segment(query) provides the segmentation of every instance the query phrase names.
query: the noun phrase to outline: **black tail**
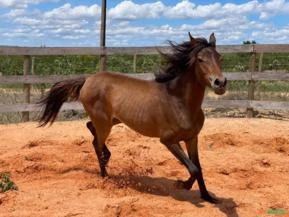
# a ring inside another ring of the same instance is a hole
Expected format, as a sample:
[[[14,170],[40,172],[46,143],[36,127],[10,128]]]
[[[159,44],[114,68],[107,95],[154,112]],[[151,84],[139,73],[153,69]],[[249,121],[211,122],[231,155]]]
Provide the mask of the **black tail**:
[[[69,100],[77,100],[79,96],[80,92],[81,89],[85,81],[85,78],[80,78],[78,79],[61,81],[53,85],[53,86],[50,90],[47,96],[39,102],[40,106],[42,106],[43,107],[41,116],[39,122],[39,126],[41,127],[47,125],[50,121],[51,125],[55,120],[63,103]]]

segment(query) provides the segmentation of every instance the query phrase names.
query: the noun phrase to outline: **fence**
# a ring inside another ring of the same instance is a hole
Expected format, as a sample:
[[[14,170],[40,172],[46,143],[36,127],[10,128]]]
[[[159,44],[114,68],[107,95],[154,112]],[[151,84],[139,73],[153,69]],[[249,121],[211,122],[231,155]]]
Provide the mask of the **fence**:
[[[107,48],[103,51],[102,49],[89,47],[65,48],[61,47],[55,48],[42,47],[38,48],[32,47],[0,47],[0,55],[13,56],[24,56],[23,75],[19,76],[0,76],[0,84],[23,84],[24,88],[25,102],[24,104],[7,105],[0,105],[0,113],[11,112],[22,112],[22,117],[23,121],[29,121],[29,112],[36,111],[40,109],[30,102],[30,90],[31,84],[50,83],[54,83],[58,81],[88,75],[51,75],[47,76],[37,75],[31,75],[32,67],[33,64],[32,59],[33,56],[66,55],[99,55],[104,53],[108,55],[126,54],[134,56],[133,63],[134,64],[133,69],[136,70],[136,63],[137,55],[144,55],[157,54],[157,48],[163,52],[169,52],[170,47],[129,47]],[[254,100],[255,81],[289,81],[289,73],[284,73],[262,72],[263,53],[289,53],[289,45],[254,45],[226,45],[218,46],[217,48],[220,53],[245,53],[250,54],[250,68],[248,72],[226,72],[224,73],[229,81],[249,81],[248,92],[248,96],[247,100],[220,100],[216,101],[212,100],[205,100],[203,106],[207,108],[243,108],[247,109],[247,116],[252,118],[254,109],[289,110],[289,102],[267,101],[258,101]],[[62,110],[81,110],[84,108],[78,103],[65,103]],[[145,79],[153,79],[153,74],[148,73],[144,74],[131,74],[129,75]],[[259,63],[256,62],[256,54],[260,54]]]

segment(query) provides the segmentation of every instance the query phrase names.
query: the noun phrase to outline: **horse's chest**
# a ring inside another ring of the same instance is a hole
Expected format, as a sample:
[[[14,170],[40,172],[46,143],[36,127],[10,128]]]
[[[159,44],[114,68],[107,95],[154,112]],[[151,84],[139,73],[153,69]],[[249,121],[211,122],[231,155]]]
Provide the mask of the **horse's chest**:
[[[174,120],[170,125],[166,132],[165,131],[163,137],[167,137],[176,142],[183,140],[191,139],[193,137],[197,136],[201,130],[204,122],[204,117],[201,111],[194,114],[196,115],[190,115],[189,113],[183,112],[185,113],[180,113],[176,115]]]

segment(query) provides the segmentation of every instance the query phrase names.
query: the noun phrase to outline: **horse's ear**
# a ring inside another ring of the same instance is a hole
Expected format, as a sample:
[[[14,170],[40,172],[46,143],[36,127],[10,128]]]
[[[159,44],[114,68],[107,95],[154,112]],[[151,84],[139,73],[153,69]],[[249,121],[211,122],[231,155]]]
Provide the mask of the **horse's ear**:
[[[214,34],[213,32],[210,36],[209,41],[210,44],[214,47],[216,47],[216,39],[214,35]]]
[[[191,43],[194,44],[196,43],[196,41],[192,36],[190,32],[188,32],[188,33],[190,40]]]

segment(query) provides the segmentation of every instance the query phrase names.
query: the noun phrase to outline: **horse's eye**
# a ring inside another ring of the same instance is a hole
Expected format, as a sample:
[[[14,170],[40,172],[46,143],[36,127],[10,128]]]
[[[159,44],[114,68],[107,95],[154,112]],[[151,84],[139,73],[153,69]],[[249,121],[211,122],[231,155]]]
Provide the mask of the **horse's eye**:
[[[200,62],[201,62],[205,61],[201,58],[198,58],[199,63]]]

